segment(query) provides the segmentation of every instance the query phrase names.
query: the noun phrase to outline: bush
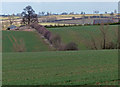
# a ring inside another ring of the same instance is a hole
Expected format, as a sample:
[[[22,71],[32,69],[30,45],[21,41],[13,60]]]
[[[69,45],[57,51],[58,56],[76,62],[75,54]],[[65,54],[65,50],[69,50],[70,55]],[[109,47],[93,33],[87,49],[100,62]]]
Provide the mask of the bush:
[[[65,47],[64,50],[78,50],[78,45],[76,43],[72,42],[68,43]]]
[[[56,48],[59,48],[61,43],[61,37],[60,36],[56,34],[57,35],[51,35],[50,39],[50,43]]]
[[[65,46],[62,42],[61,44],[61,37],[59,35],[55,34],[56,35],[53,34],[43,26],[36,23],[30,25],[32,26],[30,27],[34,28],[48,40],[57,50],[78,50],[78,48],[76,44],[72,42],[66,45]],[[50,27],[53,27],[51,24]]]
[[[44,37],[49,40],[51,35],[51,32],[50,31],[46,31],[44,34]]]
[[[107,45],[106,43],[106,49],[117,49],[117,47],[115,43],[111,42],[110,41]]]

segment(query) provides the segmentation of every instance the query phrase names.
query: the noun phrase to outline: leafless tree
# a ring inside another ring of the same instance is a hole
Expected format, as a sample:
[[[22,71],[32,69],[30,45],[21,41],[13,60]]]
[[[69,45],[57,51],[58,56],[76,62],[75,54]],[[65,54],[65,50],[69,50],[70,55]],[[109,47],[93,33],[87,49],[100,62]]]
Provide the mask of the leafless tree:
[[[37,13],[36,15],[35,12],[32,8],[31,6],[27,6],[27,7],[22,10],[24,10],[21,14],[23,18],[22,19],[22,23],[28,25],[32,23],[36,23],[34,22],[38,23]]]
[[[8,17],[9,23],[11,26],[14,22],[15,18],[13,17],[16,15],[13,14]]]
[[[101,22],[100,29],[101,33],[103,37],[103,45],[102,49],[105,49],[106,47],[106,41],[107,31],[109,28],[108,24],[105,29],[103,22],[102,24]]]

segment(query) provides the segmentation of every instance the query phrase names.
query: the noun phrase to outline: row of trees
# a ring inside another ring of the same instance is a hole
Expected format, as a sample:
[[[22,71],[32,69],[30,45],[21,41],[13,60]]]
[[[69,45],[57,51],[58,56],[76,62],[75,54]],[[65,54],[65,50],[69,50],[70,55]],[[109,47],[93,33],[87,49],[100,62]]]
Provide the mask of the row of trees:
[[[72,12],[68,13],[69,12],[63,12],[59,14],[55,13],[47,12],[42,12],[44,11],[38,13],[39,16],[43,16],[56,15],[73,15],[82,14],[86,14],[86,13],[82,11],[79,13]],[[116,8],[113,13],[112,11],[110,14],[116,14],[117,12]],[[97,11],[93,11],[94,14],[99,14],[101,12]],[[105,12],[105,14],[108,14],[108,12]]]
[[[55,34],[52,33],[43,26],[38,24],[38,21],[37,14],[35,14],[35,12],[32,8],[31,6],[27,6],[22,13],[23,18],[22,19],[22,23],[26,25],[30,25],[31,27],[36,29],[40,34],[46,38],[49,42],[51,44],[58,50],[78,50],[77,45],[76,44],[72,42],[66,45],[62,43],[61,38],[59,35]]]
[[[61,38],[59,35],[55,34],[52,33],[43,26],[38,24],[38,22],[37,15],[36,15],[34,10],[33,10],[31,6],[27,6],[22,13],[23,17],[23,21],[22,19],[23,24],[29,25],[33,28],[34,28],[43,36],[47,39],[50,43],[51,44],[58,50],[78,50],[78,49],[77,45],[73,42],[72,42],[68,44],[66,44],[62,43]],[[108,42],[106,41],[108,41],[107,38],[108,34],[107,36],[108,31],[106,31],[110,28],[107,27],[105,30],[104,24],[101,24],[100,30],[102,38],[101,42],[100,43],[99,41],[100,45],[98,45],[94,37],[92,35],[91,37],[91,45],[88,46],[92,48],[92,49],[96,49],[96,50],[101,48],[102,49],[115,49],[120,48],[120,47],[119,43],[120,45],[119,39],[118,41],[117,39],[115,44],[112,40]],[[88,42],[89,43],[90,45],[90,42]],[[91,35],[93,34],[89,34]]]
[[[78,49],[77,45],[73,42],[66,44],[66,45],[62,43],[61,38],[58,34],[54,34],[52,33],[43,26],[36,23],[31,24],[31,27],[36,29],[40,34],[46,38],[49,42],[51,44],[58,50],[78,50]]]
[[[56,15],[63,15],[61,14],[67,15],[71,15],[82,14],[86,14],[86,13],[82,11],[78,13],[77,11],[77,13],[73,12],[68,12],[70,13],[66,12],[63,12],[58,14],[58,13],[47,12],[41,11],[42,12],[38,12],[38,16],[43,16]],[[0,15],[0,16],[7,17],[12,15],[9,14],[5,15],[7,14],[2,14],[4,15]],[[15,16],[21,16],[21,13],[15,13],[17,14],[12,14]],[[93,11],[94,14],[99,14],[101,12],[97,11]],[[110,13],[116,14],[117,12],[116,8],[113,12]],[[105,14],[108,14],[110,12],[105,12]]]

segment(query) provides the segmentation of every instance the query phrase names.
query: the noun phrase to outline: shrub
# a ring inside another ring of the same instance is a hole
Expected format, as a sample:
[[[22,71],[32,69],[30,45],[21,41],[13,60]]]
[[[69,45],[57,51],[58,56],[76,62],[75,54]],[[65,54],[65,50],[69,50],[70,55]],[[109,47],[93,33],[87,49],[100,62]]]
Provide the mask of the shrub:
[[[32,26],[30,27],[34,28],[48,40],[57,50],[78,50],[78,48],[76,44],[72,42],[66,45],[65,46],[62,42],[61,44],[61,37],[57,34],[54,35],[48,30],[43,26],[41,25],[37,25],[39,24],[35,23],[30,25]],[[50,27],[53,27],[51,24]]]
[[[78,50],[78,45],[76,43],[72,42],[68,43],[65,47],[64,50]]]
[[[61,43],[59,46],[58,50],[60,51],[64,51],[65,45],[66,44]]]
[[[61,37],[60,36],[56,34],[57,35],[51,35],[50,39],[50,43],[56,48],[59,48],[61,43]]]
[[[44,37],[49,40],[51,35],[51,32],[50,31],[46,31],[44,34]]]
[[[107,45],[106,43],[106,49],[117,49],[117,47],[115,43],[111,42],[110,41]]]

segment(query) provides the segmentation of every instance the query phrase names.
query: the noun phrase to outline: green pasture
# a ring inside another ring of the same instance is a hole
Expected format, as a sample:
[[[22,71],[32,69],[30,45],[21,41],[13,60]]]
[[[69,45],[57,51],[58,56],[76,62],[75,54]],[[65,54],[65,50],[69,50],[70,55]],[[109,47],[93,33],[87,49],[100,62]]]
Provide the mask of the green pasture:
[[[118,51],[116,50],[86,50],[82,51],[63,51],[55,52],[57,51],[45,52],[34,52],[14,53],[3,53],[3,68],[2,72],[3,78],[3,85],[99,85],[103,84],[110,85],[117,85],[119,80],[118,79]]]
[[[21,43],[18,41],[22,40],[23,42],[22,43],[24,44],[25,48],[25,52],[33,52],[46,51],[51,50],[51,49],[48,44],[47,45],[37,32],[27,31],[2,31],[2,51],[5,52],[15,52],[14,46],[13,46],[15,43],[15,39],[17,43]]]
[[[78,46],[79,50],[81,50],[92,49],[89,47],[87,47],[87,44],[92,44],[92,37],[95,41],[97,46],[99,46],[101,40],[102,42],[103,40],[103,36],[101,32],[100,31],[100,26],[98,25],[99,26],[95,26],[89,25],[91,26],[81,26],[65,27],[49,28],[48,29],[52,32],[60,35],[62,39],[62,42],[66,44],[70,42],[75,42]],[[106,35],[106,41],[109,42],[110,40],[114,42],[115,42],[117,38],[117,34],[118,30],[116,29],[118,29],[118,25],[110,25],[107,27],[108,26],[104,26],[104,29],[107,29],[106,33],[107,37]]]

